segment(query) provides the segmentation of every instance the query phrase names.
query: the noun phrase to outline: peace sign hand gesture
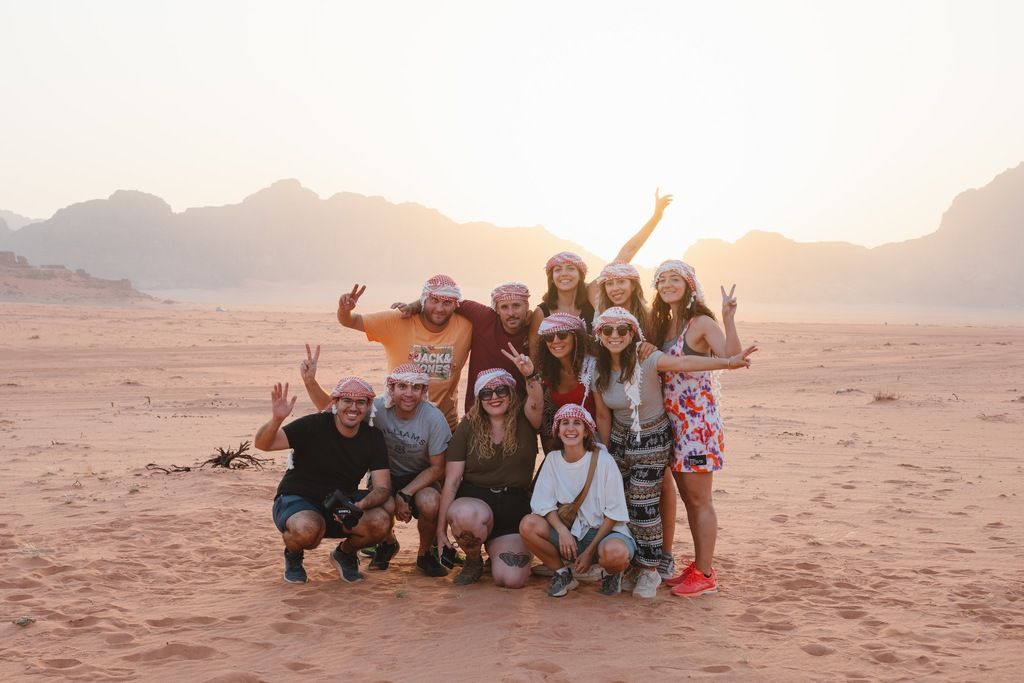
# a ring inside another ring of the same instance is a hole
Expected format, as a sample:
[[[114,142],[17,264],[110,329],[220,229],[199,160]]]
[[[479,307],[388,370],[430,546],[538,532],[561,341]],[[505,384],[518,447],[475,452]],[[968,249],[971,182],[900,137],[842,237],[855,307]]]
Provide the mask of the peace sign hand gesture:
[[[749,368],[751,364],[750,356],[759,349],[755,346],[750,346],[741,353],[730,357],[727,360],[729,369]]]
[[[724,286],[720,286],[722,297],[722,309],[723,319],[733,319],[735,316],[738,304],[737,299],[734,295],[736,286],[734,283],[727,295]]]
[[[316,347],[315,353],[311,351],[310,344],[305,344],[307,358],[300,363],[300,374],[305,384],[308,384],[315,381],[318,362],[320,351],[319,343]]]
[[[534,373],[534,366],[532,361],[528,355],[520,353],[510,341],[508,345],[510,352],[501,348],[501,353],[507,358],[514,363],[524,377],[528,377]]]
[[[366,285],[360,286],[356,283],[350,292],[341,295],[338,305],[339,312],[351,312],[356,306],[358,300],[366,289]]]

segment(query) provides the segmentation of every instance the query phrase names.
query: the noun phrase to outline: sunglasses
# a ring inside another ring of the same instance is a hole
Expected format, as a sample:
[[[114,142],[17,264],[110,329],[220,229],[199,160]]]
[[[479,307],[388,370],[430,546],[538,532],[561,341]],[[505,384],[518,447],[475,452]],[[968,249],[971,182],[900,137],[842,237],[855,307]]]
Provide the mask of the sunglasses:
[[[508,397],[510,395],[511,391],[510,387],[502,385],[494,389],[486,388],[479,393],[479,399],[483,401],[488,401],[495,397],[502,398]]]
[[[616,333],[618,336],[623,337],[632,332],[632,327],[628,325],[619,325],[615,326],[608,324],[610,325],[603,325],[598,331],[604,336],[609,337]]]
[[[549,333],[541,335],[540,337],[544,342],[549,343],[553,341],[557,338],[558,340],[563,341],[567,339],[572,336],[572,332],[566,331],[558,331],[560,332]]]

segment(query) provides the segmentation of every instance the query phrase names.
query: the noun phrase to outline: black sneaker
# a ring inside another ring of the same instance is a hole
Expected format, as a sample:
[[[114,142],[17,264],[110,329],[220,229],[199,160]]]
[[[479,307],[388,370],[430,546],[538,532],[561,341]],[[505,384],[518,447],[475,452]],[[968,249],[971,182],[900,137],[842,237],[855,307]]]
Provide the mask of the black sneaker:
[[[284,551],[285,562],[285,566],[283,578],[286,582],[293,583],[303,583],[307,582],[308,578],[303,566],[303,558],[304,554],[301,550],[296,553],[289,552],[286,547]]]
[[[377,545],[375,554],[368,565],[369,569],[383,571],[388,569],[391,560],[399,550],[400,546],[397,540],[393,543],[383,542]]]
[[[354,553],[347,553],[342,551],[340,545],[330,553],[330,559],[332,563],[337,569],[342,580],[349,583],[361,581],[365,577],[359,571],[359,561],[358,556]]]
[[[440,564],[436,556],[429,552],[427,554],[419,556],[416,561],[416,566],[418,570],[427,576],[432,577],[443,577],[448,575],[448,570]]]
[[[563,597],[571,590],[577,588],[579,584],[573,576],[571,570],[567,569],[563,571],[556,571],[553,576],[549,585],[548,594],[551,597]]]
[[[599,592],[603,595],[609,596],[619,594],[622,590],[622,572],[611,574],[602,571],[603,575],[601,581],[601,585]]]

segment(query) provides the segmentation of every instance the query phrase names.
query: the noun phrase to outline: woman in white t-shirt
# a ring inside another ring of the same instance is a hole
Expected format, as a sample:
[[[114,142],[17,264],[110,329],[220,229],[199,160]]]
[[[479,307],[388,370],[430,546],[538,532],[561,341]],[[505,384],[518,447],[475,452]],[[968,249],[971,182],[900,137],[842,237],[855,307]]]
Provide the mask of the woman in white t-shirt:
[[[621,576],[637,549],[626,525],[629,519],[621,477],[614,461],[604,448],[595,441],[596,424],[590,413],[579,404],[565,404],[555,413],[552,432],[556,449],[549,453],[539,473],[531,499],[533,513],[524,517],[520,524],[520,535],[527,546],[554,574],[547,592],[550,597],[561,597],[579,585],[575,576],[589,571],[595,562],[602,568],[601,594],[612,595],[621,591]],[[570,529],[557,513],[559,505],[573,503],[586,486],[593,458],[597,458],[592,480]]]

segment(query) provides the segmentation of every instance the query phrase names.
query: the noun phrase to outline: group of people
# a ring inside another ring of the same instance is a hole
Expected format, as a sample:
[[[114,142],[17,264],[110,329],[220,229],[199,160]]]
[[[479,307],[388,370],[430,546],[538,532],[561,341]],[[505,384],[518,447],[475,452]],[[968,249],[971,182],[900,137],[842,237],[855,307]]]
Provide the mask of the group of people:
[[[307,347],[299,372],[317,412],[283,424],[296,404],[287,382],[271,389],[272,417],[257,432],[253,444],[263,450],[293,449],[273,505],[273,519],[284,540],[285,581],[305,583],[304,551],[316,548],[324,537],[341,540],[329,556],[343,581],[361,581],[359,550],[373,549],[369,568],[386,571],[399,548],[393,524],[416,519],[419,538],[415,567],[426,576],[443,577],[461,560],[456,585],[475,584],[488,570],[497,586],[521,588],[532,573],[550,576],[548,595],[562,597],[584,580],[599,582],[602,595],[631,590],[636,597],[651,598],[664,583],[674,595],[692,597],[718,590],[713,559],[718,524],[712,501],[712,475],[723,466],[724,444],[715,371],[749,367],[754,347],[743,348],[735,326],[736,297],[722,288],[722,325],[710,309],[693,268],[679,260],[664,261],[655,271],[653,301],[648,307],[638,272],[629,262],[657,225],[673,197],[656,194],[654,215],[592,282],[586,282],[587,266],[578,255],[561,251],[546,263],[547,291],[532,312],[526,285],[512,281],[493,288],[490,307],[464,299],[456,281],[442,274],[425,281],[418,301],[367,315],[355,311],[365,287],[355,286],[338,299],[338,323],[384,345],[390,370],[381,397],[365,379],[345,376],[327,393],[315,379],[321,349]],[[694,558],[677,573],[673,553],[677,490],[686,510],[693,540]],[[326,503],[335,489],[346,493],[358,511],[340,518]],[[470,378],[463,420],[458,420],[456,401],[461,372],[468,360]],[[538,434],[544,456],[538,469]]]

